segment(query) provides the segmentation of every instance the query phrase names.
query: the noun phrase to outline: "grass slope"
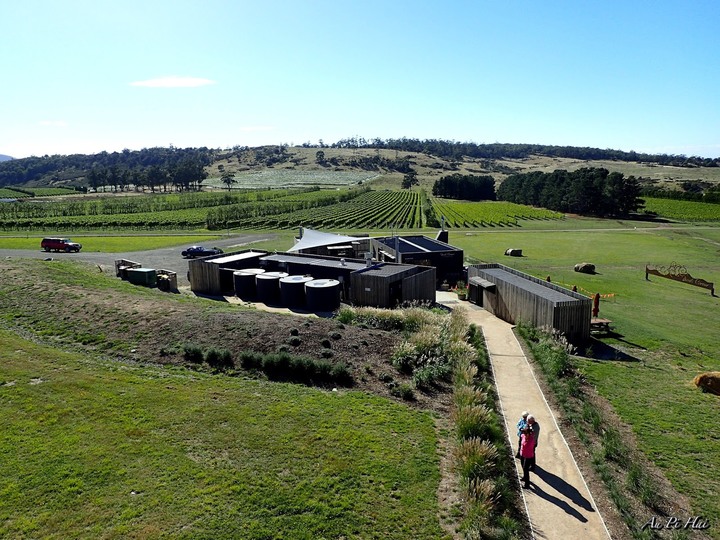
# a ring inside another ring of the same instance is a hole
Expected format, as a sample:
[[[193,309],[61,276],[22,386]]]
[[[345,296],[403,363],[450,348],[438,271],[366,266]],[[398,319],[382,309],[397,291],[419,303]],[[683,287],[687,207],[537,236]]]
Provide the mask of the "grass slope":
[[[0,329],[0,417],[4,418],[0,453],[0,536],[16,538],[136,538],[159,537],[188,538],[440,538],[436,490],[439,478],[434,428],[431,416],[361,392],[325,392],[305,387],[209,375],[176,368],[145,367],[100,361],[32,343]]]

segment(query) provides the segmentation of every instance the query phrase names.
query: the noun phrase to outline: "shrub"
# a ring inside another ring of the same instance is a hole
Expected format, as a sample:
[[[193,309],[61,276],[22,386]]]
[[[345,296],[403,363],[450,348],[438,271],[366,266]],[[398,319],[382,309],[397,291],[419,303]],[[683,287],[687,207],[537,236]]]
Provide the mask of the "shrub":
[[[409,384],[405,383],[401,383],[401,384],[391,389],[390,393],[394,396],[399,397],[407,401],[413,401],[415,398],[414,390]]]
[[[445,363],[433,363],[417,368],[413,373],[413,381],[417,388],[427,389],[441,381],[447,379],[451,373],[451,369],[449,365]]]
[[[289,344],[295,347],[299,346],[302,342],[302,341],[299,337],[295,336],[292,336],[288,341]]]
[[[264,355],[260,353],[249,352],[245,351],[240,354],[240,364],[245,369],[258,369],[263,371],[269,379],[289,381],[307,384],[314,384],[333,383],[343,386],[350,386],[354,383],[352,376],[347,366],[343,363],[332,364],[326,360],[300,356],[294,356],[287,352],[280,352]],[[326,349],[324,352],[332,355],[332,351]]]
[[[582,408],[582,417],[585,422],[589,423],[592,427],[594,432],[599,434],[601,433],[602,419],[599,412],[595,406],[588,402],[584,402]]]
[[[210,349],[205,352],[205,361],[212,367],[218,369],[225,369],[234,366],[231,353],[225,349],[220,350],[213,348]]]
[[[417,352],[414,345],[406,341],[404,341],[396,348],[391,357],[391,364],[399,371],[405,373],[412,373],[417,354]]]
[[[194,345],[187,344],[183,346],[183,351],[184,359],[190,362],[200,364],[203,360],[203,352],[201,348]]]
[[[333,381],[340,385],[345,386],[352,386],[353,380],[350,370],[347,365],[343,362],[338,362],[332,366],[331,372],[330,374]]]
[[[250,370],[251,369],[258,369],[262,367],[263,355],[261,354],[250,351],[242,351],[239,356],[242,369]]]
[[[394,380],[393,376],[387,373],[381,373],[378,377],[379,380],[384,383],[390,383],[394,381]]]
[[[341,323],[347,324],[351,324],[355,319],[355,315],[354,311],[350,308],[341,308],[336,315],[336,319]]]

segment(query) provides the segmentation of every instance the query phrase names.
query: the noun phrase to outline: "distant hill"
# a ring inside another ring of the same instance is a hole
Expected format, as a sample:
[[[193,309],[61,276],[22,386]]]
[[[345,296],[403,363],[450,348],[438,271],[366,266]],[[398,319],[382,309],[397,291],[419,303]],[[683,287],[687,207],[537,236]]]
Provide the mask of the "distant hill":
[[[4,161],[8,161],[13,159],[15,159],[10,156],[2,154],[0,154],[0,162]]]
[[[431,190],[435,181],[447,174],[491,175],[498,184],[511,174],[534,171],[551,172],[557,169],[575,170],[584,167],[600,167],[645,179],[649,183],[678,185],[684,182],[719,184],[720,180],[720,159],[659,154],[655,155],[580,147],[516,144],[481,144],[434,140],[406,139],[370,140],[352,138],[330,144],[294,146],[276,145],[257,147],[237,146],[231,149],[161,147],[111,153],[60,155],[14,159],[0,155],[0,186],[49,187],[87,187],[114,186],[119,191],[138,186],[176,185],[182,190],[207,178],[204,185],[222,188],[223,180],[229,174],[239,179],[252,175],[262,179],[270,173],[275,176],[311,176],[316,173],[324,178],[333,174],[363,173],[376,189],[399,189],[405,177],[414,177],[419,188]]]

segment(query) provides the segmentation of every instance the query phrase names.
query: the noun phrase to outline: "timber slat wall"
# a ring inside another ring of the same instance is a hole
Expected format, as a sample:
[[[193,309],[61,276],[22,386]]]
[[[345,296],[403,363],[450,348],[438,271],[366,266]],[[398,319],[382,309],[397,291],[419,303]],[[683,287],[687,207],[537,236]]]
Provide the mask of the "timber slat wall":
[[[525,322],[538,327],[551,327],[563,333],[570,341],[579,342],[586,340],[590,337],[590,325],[592,300],[582,295],[510,268],[497,264],[472,265],[468,269],[468,278],[479,276],[495,284],[496,291],[483,290],[483,307],[498,317],[511,323]],[[490,272],[494,268],[502,272]],[[504,272],[511,276],[502,276]]]
[[[402,285],[403,301],[406,302],[418,301],[425,302],[435,302],[436,270],[433,266],[427,270],[424,270],[414,275],[405,278]]]
[[[192,292],[215,296],[223,295],[223,288],[220,273],[221,268],[228,270],[240,270],[240,269],[257,267],[259,259],[268,253],[264,251],[248,250],[244,250],[231,254],[222,254],[196,259],[192,259],[188,261],[190,287]],[[225,264],[219,264],[213,261],[216,259],[226,259],[232,255],[245,256]]]
[[[402,291],[399,301],[426,301],[435,302],[435,267],[413,267],[408,269],[388,275],[376,274],[360,271],[355,272],[350,275],[351,294],[351,303],[361,306],[373,306],[385,308],[394,308],[391,292],[393,285],[402,284]]]
[[[189,260],[189,280],[192,291],[205,294],[216,295],[220,294],[220,288],[219,265],[211,264],[204,260],[198,259]]]

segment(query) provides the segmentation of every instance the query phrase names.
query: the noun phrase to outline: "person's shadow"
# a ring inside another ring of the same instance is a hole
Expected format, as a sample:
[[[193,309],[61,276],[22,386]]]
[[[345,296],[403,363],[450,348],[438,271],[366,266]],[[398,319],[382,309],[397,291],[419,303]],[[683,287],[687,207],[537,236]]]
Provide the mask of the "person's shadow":
[[[538,486],[536,482],[531,482],[532,490],[536,495],[554,504],[579,521],[584,523],[589,522],[587,518],[565,501],[548,493]]]
[[[534,470],[535,474],[548,485],[572,501],[577,506],[589,512],[593,512],[595,511],[590,502],[573,486],[569,484],[561,478],[543,469],[536,465]],[[582,521],[586,521],[584,517]]]

